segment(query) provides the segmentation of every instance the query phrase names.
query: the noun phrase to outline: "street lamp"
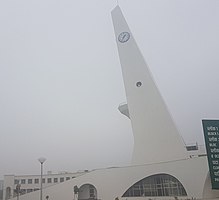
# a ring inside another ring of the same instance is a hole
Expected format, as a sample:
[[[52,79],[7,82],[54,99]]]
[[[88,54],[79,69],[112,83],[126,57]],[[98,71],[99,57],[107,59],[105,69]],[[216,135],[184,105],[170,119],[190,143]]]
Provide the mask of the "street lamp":
[[[20,186],[19,182],[16,186],[17,198],[17,200],[19,200],[19,196],[21,184]]]
[[[43,164],[46,160],[47,159],[42,157],[37,160],[40,162],[41,166],[41,177],[40,180],[41,178],[40,183],[40,200],[42,200],[42,184],[43,170]]]

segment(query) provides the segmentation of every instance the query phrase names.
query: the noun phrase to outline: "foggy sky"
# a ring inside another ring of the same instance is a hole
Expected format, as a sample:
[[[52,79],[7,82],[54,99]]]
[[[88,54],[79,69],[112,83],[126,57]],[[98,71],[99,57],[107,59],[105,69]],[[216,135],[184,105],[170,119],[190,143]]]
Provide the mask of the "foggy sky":
[[[123,165],[128,165],[131,158],[133,139],[130,120],[118,112],[118,105],[126,100],[121,70],[110,12],[117,5],[117,1],[107,0],[77,1],[71,0],[18,0],[1,0],[0,5],[0,160],[0,179],[5,174],[38,174],[40,166],[37,159],[42,156],[47,158],[45,165],[45,171],[73,171]],[[159,89],[185,142],[204,144],[201,123],[202,118],[219,119],[219,94],[218,90],[219,82],[219,0],[186,0],[182,1],[168,0],[120,0],[119,4],[137,42],[147,62]]]

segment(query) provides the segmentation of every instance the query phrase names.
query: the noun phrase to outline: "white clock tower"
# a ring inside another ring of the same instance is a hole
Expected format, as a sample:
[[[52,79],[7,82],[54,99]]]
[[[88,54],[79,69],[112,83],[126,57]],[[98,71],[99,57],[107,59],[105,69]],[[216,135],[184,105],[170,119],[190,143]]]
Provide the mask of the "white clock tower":
[[[118,5],[112,12],[112,16],[114,25],[115,33],[122,70],[126,93],[128,107],[128,111],[123,111],[131,120],[134,137],[134,148],[132,160],[132,164],[141,164],[163,162],[183,159],[187,158],[186,148],[181,138],[162,97],[158,90],[147,65],[140,51],[128,26]]]

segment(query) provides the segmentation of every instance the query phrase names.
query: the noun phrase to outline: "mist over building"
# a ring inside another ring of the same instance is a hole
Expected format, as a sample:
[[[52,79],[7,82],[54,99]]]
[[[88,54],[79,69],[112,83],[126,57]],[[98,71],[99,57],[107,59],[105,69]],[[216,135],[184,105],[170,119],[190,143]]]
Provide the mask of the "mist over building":
[[[191,145],[186,145],[180,135],[177,128],[159,91],[141,52],[139,49],[132,33],[128,26],[119,6],[113,9],[112,14],[115,36],[121,64],[127,99],[127,104],[122,104],[118,107],[122,114],[126,115],[132,123],[132,127],[134,139],[134,148],[132,158],[130,165],[91,170],[81,173],[52,174],[44,175],[43,199],[50,199],[55,200],[66,199],[83,200],[100,199],[109,200],[128,199],[133,200],[141,198],[146,200],[153,199],[216,199],[219,195],[218,191],[212,189],[205,149],[197,144]],[[4,182],[4,199],[16,199],[19,194],[20,200],[35,200],[39,199],[40,191],[39,187],[40,180],[40,176],[11,176],[9,183]],[[19,193],[15,187],[20,184]],[[27,183],[30,187],[24,187]]]

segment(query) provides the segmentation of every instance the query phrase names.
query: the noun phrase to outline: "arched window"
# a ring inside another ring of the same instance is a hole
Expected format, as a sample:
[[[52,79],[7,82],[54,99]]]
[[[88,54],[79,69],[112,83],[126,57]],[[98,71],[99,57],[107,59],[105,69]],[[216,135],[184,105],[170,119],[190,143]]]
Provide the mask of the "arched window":
[[[158,175],[153,175],[145,178],[139,181],[129,188],[123,195],[123,197],[133,197],[146,196],[150,197],[157,196],[187,196],[187,194],[182,184],[174,177],[170,175],[166,174],[156,174]]]
[[[78,191],[78,200],[97,200],[97,191],[94,185],[89,184],[85,184],[81,186]]]

